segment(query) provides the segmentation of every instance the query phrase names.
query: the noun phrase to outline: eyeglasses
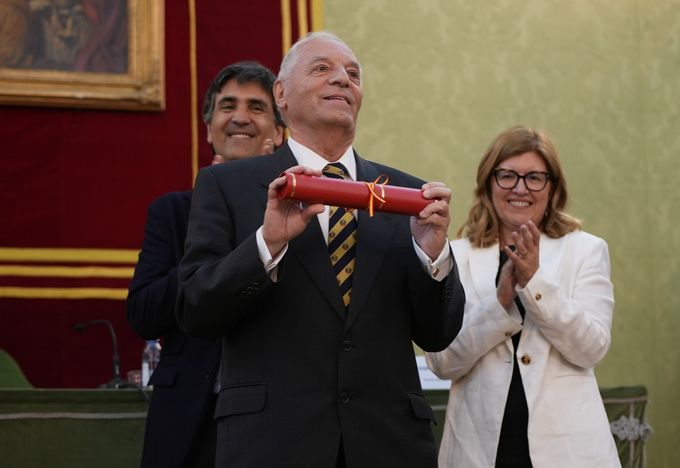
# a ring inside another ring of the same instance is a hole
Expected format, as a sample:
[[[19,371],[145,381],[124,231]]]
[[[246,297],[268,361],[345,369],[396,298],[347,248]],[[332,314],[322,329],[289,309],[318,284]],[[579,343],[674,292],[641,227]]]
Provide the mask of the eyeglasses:
[[[534,171],[521,175],[512,170],[506,169],[497,169],[493,171],[494,177],[498,186],[503,189],[512,189],[516,187],[520,180],[523,180],[526,187],[529,191],[537,192],[543,190],[549,181],[553,179],[552,175],[546,172]]]

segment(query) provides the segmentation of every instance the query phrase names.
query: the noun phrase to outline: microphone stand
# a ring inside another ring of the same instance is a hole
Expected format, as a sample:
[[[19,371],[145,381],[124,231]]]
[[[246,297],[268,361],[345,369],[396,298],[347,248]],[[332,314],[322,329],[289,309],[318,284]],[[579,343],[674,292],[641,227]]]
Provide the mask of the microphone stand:
[[[100,388],[112,388],[116,389],[130,387],[135,387],[135,386],[122,378],[120,368],[120,358],[115,331],[110,321],[105,319],[98,319],[75,324],[73,329],[80,334],[87,328],[92,325],[105,325],[109,330],[111,338],[113,350],[112,363],[112,379],[107,383],[99,385]]]

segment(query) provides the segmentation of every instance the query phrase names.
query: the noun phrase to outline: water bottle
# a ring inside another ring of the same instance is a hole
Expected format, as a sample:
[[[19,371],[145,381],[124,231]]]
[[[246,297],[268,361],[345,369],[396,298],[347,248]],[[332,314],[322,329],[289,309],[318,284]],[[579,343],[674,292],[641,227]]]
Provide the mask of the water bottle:
[[[149,384],[149,380],[160,359],[161,351],[161,346],[158,340],[147,340],[142,354],[141,371],[141,385],[146,388]]]

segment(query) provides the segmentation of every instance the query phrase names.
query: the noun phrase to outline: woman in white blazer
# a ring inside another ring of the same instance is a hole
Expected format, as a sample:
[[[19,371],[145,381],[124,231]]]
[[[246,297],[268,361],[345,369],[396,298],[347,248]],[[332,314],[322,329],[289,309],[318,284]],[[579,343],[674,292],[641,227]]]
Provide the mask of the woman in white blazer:
[[[440,352],[426,354],[428,365],[439,377],[453,380],[439,455],[439,467],[468,468],[482,467],[587,468],[621,467],[593,369],[608,351],[614,302],[607,244],[603,240],[580,230],[580,222],[564,212],[568,199],[566,183],[555,148],[545,134],[526,127],[513,127],[496,137],[479,164],[474,204],[460,233],[466,236],[451,243],[467,299],[462,329],[448,348]]]

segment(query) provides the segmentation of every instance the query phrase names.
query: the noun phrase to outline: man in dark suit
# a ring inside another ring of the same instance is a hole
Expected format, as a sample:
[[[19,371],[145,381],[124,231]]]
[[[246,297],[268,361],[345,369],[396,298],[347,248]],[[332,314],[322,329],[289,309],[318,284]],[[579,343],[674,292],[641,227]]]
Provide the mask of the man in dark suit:
[[[216,467],[235,468],[436,467],[436,450],[431,427],[433,416],[420,387],[412,340],[425,350],[443,349],[453,340],[462,323],[464,295],[446,236],[449,220],[450,190],[441,183],[427,183],[395,169],[367,161],[353,151],[352,143],[362,97],[360,64],[349,47],[329,33],[313,33],[297,42],[284,59],[273,91],[292,138],[273,154],[204,169],[198,174],[184,257],[179,266],[178,322],[187,332],[206,337],[222,337],[220,389],[216,411],[218,426]],[[435,200],[415,217],[359,211],[344,226],[359,225],[345,245],[355,244],[356,257],[343,272],[335,272],[326,238],[336,239],[335,208],[277,199],[276,192],[285,182],[282,171],[319,175],[328,162],[341,162],[352,179],[371,181],[386,174],[391,184],[423,189],[424,197]],[[335,273],[352,277],[351,290],[340,293],[346,282]]]
[[[177,293],[177,266],[183,254],[192,192],[170,192],[155,200],[149,207],[144,242],[130,287],[127,303],[127,317],[132,328],[144,339],[164,338],[161,359],[149,382],[154,388],[147,420],[142,467],[213,467],[215,448],[215,378],[220,358],[221,347],[219,341],[191,337],[181,331],[175,318],[174,310]],[[215,77],[205,96],[203,117],[207,130],[207,140],[212,145],[216,162],[228,161],[271,152],[282,143],[284,126],[271,94],[275,77],[269,69],[255,62],[240,62],[226,67]]]

